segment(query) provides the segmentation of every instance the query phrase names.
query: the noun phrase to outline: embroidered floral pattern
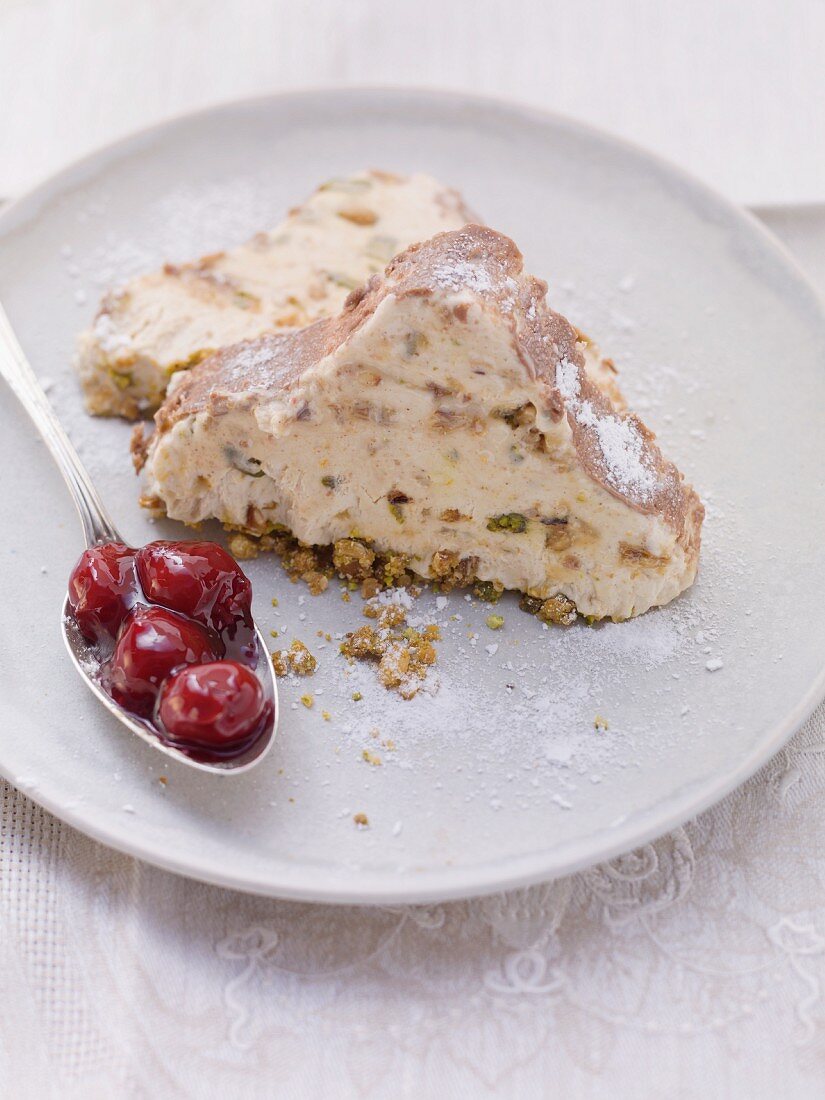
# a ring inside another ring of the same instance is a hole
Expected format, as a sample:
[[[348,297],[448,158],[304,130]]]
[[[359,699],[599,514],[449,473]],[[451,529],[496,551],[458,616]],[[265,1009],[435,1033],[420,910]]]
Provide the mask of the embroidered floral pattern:
[[[0,843],[0,959],[5,963],[7,1003],[31,1004],[59,1074],[80,1094],[107,1091],[190,1096],[191,1081],[207,1080],[214,1095],[399,1097],[409,1095],[542,1095],[545,1082],[579,1096],[603,1076],[616,1096],[639,1085],[640,1056],[651,1095],[701,1094],[705,1064],[729,1067],[719,1095],[739,1094],[731,1082],[748,1082],[748,1096],[812,1095],[825,1063],[825,709],[790,744],[760,775],[696,821],[638,850],[565,880],[473,901],[416,907],[336,908],[248,897],[180,879],[117,855],[58,825],[9,788],[0,788],[4,829]],[[41,879],[26,891],[25,867],[34,857],[43,861]],[[39,993],[14,999],[14,982]],[[0,1037],[0,1067],[11,1060]],[[31,901],[48,898],[47,911]]]

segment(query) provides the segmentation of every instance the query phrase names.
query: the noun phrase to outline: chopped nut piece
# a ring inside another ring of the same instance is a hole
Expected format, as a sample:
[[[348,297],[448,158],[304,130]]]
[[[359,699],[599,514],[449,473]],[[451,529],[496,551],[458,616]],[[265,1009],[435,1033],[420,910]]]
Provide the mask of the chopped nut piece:
[[[536,417],[536,407],[531,402],[511,409],[501,408],[493,410],[492,415],[504,421],[513,429],[535,423]]]
[[[508,513],[488,518],[487,529],[491,531],[505,531],[513,533],[523,533],[527,527],[527,521],[525,516],[519,513]]]
[[[302,578],[307,585],[311,595],[315,596],[319,595],[328,588],[328,578],[322,573],[312,570],[302,575]]]
[[[371,577],[366,579],[362,582],[360,592],[363,599],[368,600],[374,597],[380,589],[380,584],[376,578]]]
[[[284,566],[293,581],[304,578],[308,575],[318,572],[318,558],[314,550],[309,547],[299,546],[284,556]]]
[[[431,418],[436,429],[446,432],[461,430],[470,430],[479,435],[484,433],[485,423],[482,418],[470,411],[444,406],[434,410]]]
[[[386,688],[399,688],[410,673],[411,657],[411,649],[399,643],[394,643],[385,650],[379,662],[379,680]]]
[[[671,559],[667,556],[657,556],[640,546],[636,546],[621,542],[619,545],[620,557],[623,562],[632,563],[637,563],[643,567],[652,568],[658,568],[666,566]]]
[[[441,583],[442,590],[447,591],[453,587],[467,585],[475,579],[475,572],[478,566],[478,557],[472,556],[461,559],[457,551],[440,550],[433,555],[430,565],[430,575]]]
[[[346,636],[340,647],[341,652],[350,659],[378,660],[378,679],[386,688],[396,690],[404,698],[410,698],[418,692],[426,677],[428,668],[436,662],[437,655],[433,642],[440,639],[439,625],[433,623],[419,629],[406,626],[406,610],[401,606],[373,601],[364,607],[364,615],[376,621],[375,626],[365,625]],[[361,699],[361,692],[355,692],[352,697],[357,701]]]
[[[291,671],[297,675],[304,676],[312,675],[317,667],[317,660],[311,653],[304,643],[294,638],[288,650],[275,651],[271,656],[276,675],[284,676]]]
[[[339,540],[334,544],[333,553],[333,563],[339,574],[345,577],[362,581],[371,575],[371,569],[375,559],[375,552],[357,540],[349,538]]]
[[[519,608],[529,614],[537,615],[543,605],[543,600],[523,594],[519,601]]]
[[[140,473],[142,470],[147,458],[150,439],[146,434],[144,424],[140,423],[135,426],[132,431],[130,441],[130,450],[132,458],[133,467],[136,473]]]
[[[343,655],[356,659],[361,659],[369,657],[380,657],[383,652],[381,641],[373,628],[366,625],[347,635],[340,645],[340,651]]]
[[[406,621],[406,614],[403,608],[395,605],[389,605],[381,611],[379,615],[378,624],[380,629],[388,630],[401,625]]]
[[[354,206],[350,206],[342,209],[337,212],[339,217],[360,226],[370,226],[375,224],[378,220],[378,216],[372,211],[366,208]]]
[[[486,602],[494,604],[498,603],[503,593],[503,586],[500,582],[494,581],[478,581],[473,590],[475,595]]]
[[[361,828],[369,827],[369,821],[367,816],[364,812],[360,812],[353,815],[353,820],[356,825]]]
[[[557,594],[543,602],[538,613],[538,618],[547,623],[568,626],[575,622],[577,611],[574,603],[561,594]]]
[[[166,510],[164,502],[158,497],[145,494],[141,494],[139,498],[139,503],[141,507],[147,509],[153,518],[163,518],[166,514]]]
[[[398,586],[403,587],[412,583],[412,575],[408,571],[409,558],[404,553],[387,552],[379,556],[375,566],[380,569],[381,579],[386,587]]]
[[[570,548],[573,542],[573,537],[566,520],[557,523],[545,524],[545,546],[549,549],[559,552],[564,551]]]

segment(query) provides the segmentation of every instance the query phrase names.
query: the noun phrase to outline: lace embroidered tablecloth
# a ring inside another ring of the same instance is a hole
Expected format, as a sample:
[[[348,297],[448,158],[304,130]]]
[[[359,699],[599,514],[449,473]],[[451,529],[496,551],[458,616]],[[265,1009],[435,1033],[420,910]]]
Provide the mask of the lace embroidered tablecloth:
[[[185,1097],[338,1098],[612,1097],[791,1098],[825,1096],[825,705],[778,756],[751,781],[694,822],[621,859],[554,883],[480,900],[411,908],[334,908],[249,897],[185,880],[106,849],[55,820],[9,786],[0,783],[0,1095],[21,1098]],[[762,213],[825,288],[825,211],[798,209]]]

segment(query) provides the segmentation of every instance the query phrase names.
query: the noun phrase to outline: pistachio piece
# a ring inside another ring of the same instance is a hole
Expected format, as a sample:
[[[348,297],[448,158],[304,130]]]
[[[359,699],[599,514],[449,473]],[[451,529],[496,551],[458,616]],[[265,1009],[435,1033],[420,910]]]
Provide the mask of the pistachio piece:
[[[487,524],[487,529],[491,531],[504,531],[512,533],[523,533],[527,527],[527,519],[523,514],[517,513],[508,513],[490,517]]]
[[[503,585],[495,581],[481,581],[476,583],[473,591],[476,596],[486,602],[494,604],[498,603],[503,593]]]

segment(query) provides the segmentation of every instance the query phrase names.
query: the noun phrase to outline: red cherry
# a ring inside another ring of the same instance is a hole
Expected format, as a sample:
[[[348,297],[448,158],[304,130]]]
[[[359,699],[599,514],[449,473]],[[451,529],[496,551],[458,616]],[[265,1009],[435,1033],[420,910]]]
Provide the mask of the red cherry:
[[[266,702],[260,681],[250,669],[234,661],[224,661],[215,663],[190,666],[179,671],[166,682],[160,695],[158,717],[170,741],[226,755],[225,750],[236,749],[264,730],[271,708]]]
[[[114,639],[120,626],[137,599],[137,582],[135,572],[135,552],[123,544],[114,542],[91,547],[83,552],[70,577],[68,588],[69,607],[82,633],[89,641],[96,642]]]
[[[251,606],[252,592],[250,582],[233,558],[217,544],[206,542],[155,542],[138,550],[136,555],[137,571],[147,599],[188,616],[220,633],[225,631],[233,638],[239,623],[252,628]]]
[[[118,703],[137,714],[145,717],[151,714],[157,694],[164,680],[181,666],[213,661],[223,656],[223,645],[202,626],[160,607],[139,607],[127,617],[119,634],[111,660],[104,671],[103,679],[108,691]]]

